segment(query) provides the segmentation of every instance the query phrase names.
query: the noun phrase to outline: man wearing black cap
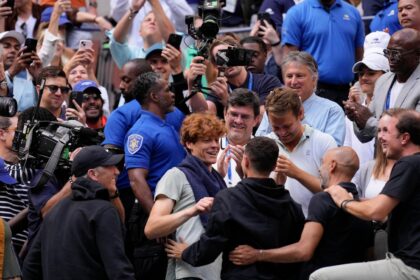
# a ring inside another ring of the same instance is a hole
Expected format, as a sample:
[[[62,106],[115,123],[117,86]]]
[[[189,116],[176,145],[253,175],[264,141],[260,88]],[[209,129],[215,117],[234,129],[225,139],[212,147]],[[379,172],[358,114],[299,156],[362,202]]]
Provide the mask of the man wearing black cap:
[[[64,199],[55,206],[46,217],[24,263],[23,272],[25,279],[134,279],[133,269],[126,256],[124,251],[121,210],[122,209],[116,186],[116,178],[119,172],[116,166],[123,160],[124,155],[115,155],[98,146],[83,147],[75,157],[71,169],[73,176],[77,178],[72,184],[72,195]]]

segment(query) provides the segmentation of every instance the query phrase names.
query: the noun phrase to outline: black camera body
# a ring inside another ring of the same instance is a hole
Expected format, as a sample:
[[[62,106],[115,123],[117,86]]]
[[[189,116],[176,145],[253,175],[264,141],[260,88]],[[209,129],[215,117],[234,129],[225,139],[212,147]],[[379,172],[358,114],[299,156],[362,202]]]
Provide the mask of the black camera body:
[[[70,122],[66,123],[47,121],[36,121],[25,124],[23,131],[16,131],[13,143],[13,148],[18,154],[19,159],[24,160],[27,166],[37,169],[47,168],[49,164],[55,171],[55,168],[70,170],[71,166],[70,157],[70,152],[80,147],[100,144],[104,139],[103,135],[92,129],[79,125]]]
[[[220,50],[218,52],[216,56],[216,63],[218,67],[222,67],[243,66],[248,66],[250,63],[254,52],[255,51],[242,48],[232,47],[228,47],[228,49]]]

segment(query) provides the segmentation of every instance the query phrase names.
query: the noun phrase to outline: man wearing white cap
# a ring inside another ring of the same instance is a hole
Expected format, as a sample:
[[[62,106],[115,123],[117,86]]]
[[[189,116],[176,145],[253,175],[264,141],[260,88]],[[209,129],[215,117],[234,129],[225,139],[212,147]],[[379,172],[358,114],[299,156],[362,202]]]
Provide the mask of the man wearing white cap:
[[[354,131],[360,141],[364,143],[369,141],[375,137],[377,129],[378,120],[382,113],[391,108],[402,108],[413,109],[420,111],[420,45],[420,34],[416,29],[406,28],[396,32],[392,35],[387,47],[383,52],[388,59],[390,68],[390,72],[383,75],[379,78],[375,85],[374,94],[375,97],[369,105],[369,109],[356,102],[350,100],[345,103],[346,116],[355,123],[354,127]]]
[[[25,40],[21,33],[14,31],[8,31],[0,33],[0,45],[2,46],[3,50],[2,54],[3,58],[4,69],[7,70],[1,78],[0,83],[0,87],[8,89],[8,96],[14,97],[18,104],[18,110],[22,111],[25,109],[36,105],[37,96],[36,93],[35,88],[30,77],[35,77],[42,66],[42,64],[35,51],[26,53],[24,51],[21,47]]]

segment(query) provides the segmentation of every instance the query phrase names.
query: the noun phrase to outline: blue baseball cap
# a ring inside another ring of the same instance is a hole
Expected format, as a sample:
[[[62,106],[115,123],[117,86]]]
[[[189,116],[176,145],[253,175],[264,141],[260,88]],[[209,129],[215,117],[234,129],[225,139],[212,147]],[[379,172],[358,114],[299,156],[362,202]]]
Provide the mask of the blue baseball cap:
[[[164,45],[161,43],[156,43],[154,44],[146,50],[145,51],[145,59],[147,59],[153,54],[157,53],[161,53],[164,48]]]
[[[88,92],[93,92],[101,96],[101,91],[100,91],[98,86],[97,83],[91,80],[81,80],[75,84],[73,88],[73,91],[84,92],[84,93],[88,90],[90,91]]]
[[[1,182],[8,185],[12,184],[16,184],[17,182],[14,178],[10,176],[9,172],[7,171],[5,167],[5,163],[3,159],[0,158],[0,182]]]
[[[53,9],[53,7],[48,7],[44,9],[41,15],[40,23],[41,22],[48,22],[50,21]],[[63,12],[60,16],[59,19],[59,26],[68,25],[68,26],[72,26],[72,24],[70,20],[68,18],[66,14],[66,13]]]

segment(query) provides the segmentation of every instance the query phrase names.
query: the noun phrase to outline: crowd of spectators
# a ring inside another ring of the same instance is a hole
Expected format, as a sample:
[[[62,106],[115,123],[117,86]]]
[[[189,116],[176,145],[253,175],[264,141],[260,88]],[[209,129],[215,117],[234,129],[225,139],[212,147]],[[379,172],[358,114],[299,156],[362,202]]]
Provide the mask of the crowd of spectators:
[[[135,0],[110,0],[108,15],[101,14],[98,0],[0,0],[0,279],[151,279],[155,280],[284,279],[420,279],[420,0],[261,0],[257,1]],[[32,154],[34,144],[40,150],[52,142],[35,141],[41,136],[53,139],[56,143],[45,160]],[[70,129],[79,129],[85,145],[76,148],[66,135]],[[37,133],[42,124],[58,128],[55,134]],[[26,136],[25,148],[18,145],[35,120],[37,124]],[[245,26],[247,31],[229,32],[223,28]],[[112,58],[112,64],[101,63],[105,54]],[[114,81],[102,80],[103,72],[109,73]],[[209,36],[215,25],[220,28],[217,35]],[[229,57],[230,51],[239,49],[235,57]],[[191,26],[186,25],[185,17],[190,15]]]

